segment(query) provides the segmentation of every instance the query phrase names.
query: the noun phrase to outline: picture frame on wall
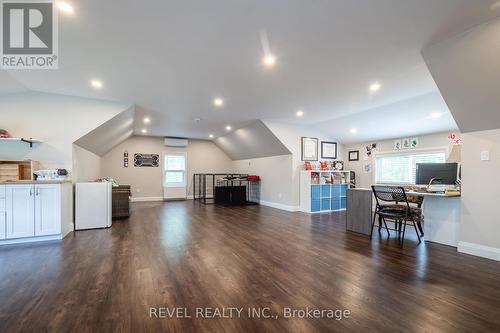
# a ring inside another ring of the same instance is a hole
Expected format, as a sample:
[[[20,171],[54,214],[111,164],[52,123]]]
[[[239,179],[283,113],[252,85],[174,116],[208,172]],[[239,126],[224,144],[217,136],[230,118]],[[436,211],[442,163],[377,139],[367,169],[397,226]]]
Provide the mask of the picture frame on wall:
[[[401,150],[402,148],[402,140],[400,139],[398,139],[394,141],[393,149],[396,150]]]
[[[355,151],[349,151],[348,154],[348,160],[351,161],[359,161],[359,151],[357,150]]]
[[[337,157],[337,143],[335,142],[330,142],[322,141],[321,144],[321,158],[326,159],[336,159]]]
[[[301,140],[301,157],[302,161],[317,161],[318,159],[318,138],[306,137],[302,137]]]
[[[402,149],[410,149],[411,147],[411,138],[406,138],[402,139]]]

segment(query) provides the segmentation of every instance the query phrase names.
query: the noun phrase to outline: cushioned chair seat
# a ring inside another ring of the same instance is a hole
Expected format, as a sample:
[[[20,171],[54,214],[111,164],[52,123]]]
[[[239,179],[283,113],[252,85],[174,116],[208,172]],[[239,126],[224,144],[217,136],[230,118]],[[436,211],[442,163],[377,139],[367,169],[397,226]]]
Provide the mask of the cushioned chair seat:
[[[422,209],[418,207],[414,207],[410,206],[410,214],[412,215],[416,222],[422,222],[423,220]],[[389,209],[401,211],[404,213],[406,209],[406,205],[396,204],[392,205],[383,206],[381,209]]]

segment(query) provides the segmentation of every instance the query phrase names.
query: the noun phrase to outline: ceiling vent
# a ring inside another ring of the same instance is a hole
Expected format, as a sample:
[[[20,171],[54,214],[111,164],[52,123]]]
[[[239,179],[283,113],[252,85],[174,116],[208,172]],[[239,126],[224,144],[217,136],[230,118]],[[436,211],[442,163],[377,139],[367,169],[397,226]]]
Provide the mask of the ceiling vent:
[[[188,145],[188,141],[187,139],[175,138],[168,138],[168,137],[164,139],[164,145],[167,147],[187,147]]]

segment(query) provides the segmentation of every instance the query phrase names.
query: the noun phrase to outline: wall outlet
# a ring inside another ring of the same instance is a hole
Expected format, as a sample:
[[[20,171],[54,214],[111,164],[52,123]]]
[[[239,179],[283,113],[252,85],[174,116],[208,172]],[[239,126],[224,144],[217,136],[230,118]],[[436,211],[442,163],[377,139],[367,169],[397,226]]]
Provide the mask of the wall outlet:
[[[140,189],[138,188],[136,188],[136,192],[139,193],[140,193]]]
[[[481,160],[482,161],[489,161],[490,159],[490,152],[488,151],[481,151],[481,156],[480,154]]]

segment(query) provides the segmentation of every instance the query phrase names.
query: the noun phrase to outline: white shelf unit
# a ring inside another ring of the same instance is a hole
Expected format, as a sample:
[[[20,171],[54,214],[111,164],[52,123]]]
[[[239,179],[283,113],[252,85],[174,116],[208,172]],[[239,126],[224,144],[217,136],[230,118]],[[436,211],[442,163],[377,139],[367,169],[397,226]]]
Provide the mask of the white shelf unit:
[[[42,141],[31,138],[0,138],[0,142],[23,142],[29,144],[30,148],[32,148],[34,143],[42,143],[40,142]]]
[[[350,170],[335,171],[331,170],[301,170],[300,191],[300,203],[301,211],[308,213],[313,213],[345,210],[346,206],[346,196],[347,190],[350,186]]]

